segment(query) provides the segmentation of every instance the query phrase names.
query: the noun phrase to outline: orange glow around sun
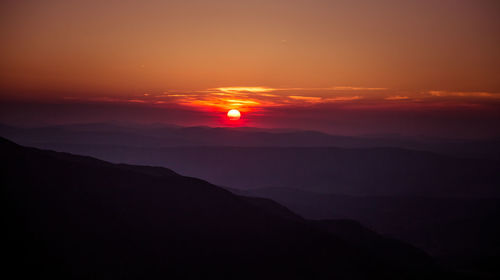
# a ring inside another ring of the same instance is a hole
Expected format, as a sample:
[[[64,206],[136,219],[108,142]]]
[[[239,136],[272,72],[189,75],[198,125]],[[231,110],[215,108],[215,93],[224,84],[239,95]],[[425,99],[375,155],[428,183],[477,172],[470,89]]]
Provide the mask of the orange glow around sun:
[[[227,115],[230,121],[231,120],[239,120],[241,116],[241,114],[238,110],[234,109],[232,109],[228,111]]]

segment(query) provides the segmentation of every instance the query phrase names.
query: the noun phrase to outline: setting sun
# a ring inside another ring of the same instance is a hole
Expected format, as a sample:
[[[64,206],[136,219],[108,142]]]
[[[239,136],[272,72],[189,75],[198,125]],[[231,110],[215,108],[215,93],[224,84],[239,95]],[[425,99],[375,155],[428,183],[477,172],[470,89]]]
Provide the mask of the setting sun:
[[[232,109],[228,111],[227,115],[230,120],[239,120],[241,116],[241,114],[238,110],[234,109]]]

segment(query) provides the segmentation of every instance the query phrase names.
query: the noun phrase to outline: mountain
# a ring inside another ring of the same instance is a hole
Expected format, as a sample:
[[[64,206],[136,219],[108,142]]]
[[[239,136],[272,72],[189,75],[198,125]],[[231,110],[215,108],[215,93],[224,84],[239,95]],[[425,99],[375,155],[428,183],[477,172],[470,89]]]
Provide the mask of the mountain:
[[[249,189],[267,187],[284,187],[316,192],[351,195],[412,195],[438,197],[500,197],[500,161],[473,159],[461,159],[427,152],[390,148],[350,149],[321,147],[297,148],[270,147],[266,148],[252,147],[194,147],[160,148],[77,145],[57,146],[58,150],[97,157],[111,162],[161,166],[174,169],[181,174],[205,179],[215,184],[240,189]]]
[[[419,250],[394,240],[389,242],[373,233],[346,238],[343,225],[325,227],[324,223],[305,220],[272,201],[239,196],[199,179],[181,176],[171,170],[155,167],[114,164],[87,157],[23,147],[1,138],[0,149],[2,156],[2,183],[4,223],[6,245],[3,249],[5,273],[14,273],[19,278],[45,277],[71,279],[151,279],[172,277],[185,279],[207,277],[249,279],[424,279],[444,277],[430,258]]]
[[[333,135],[316,131],[305,131],[289,129],[266,129],[247,127],[235,128],[213,127],[184,127],[159,124],[139,125],[123,124],[92,123],[88,124],[74,124],[25,128],[5,125],[0,125],[0,135],[26,145],[41,147],[48,145],[55,147],[61,147],[67,145],[87,145],[133,147],[162,148],[166,147],[223,146],[254,147],[320,147],[365,148],[388,147],[427,151],[459,157],[491,159],[500,160],[500,139],[483,139],[476,140],[431,138],[422,136],[378,135],[353,136]]]
[[[233,189],[231,191],[243,195],[268,198],[276,201],[308,219],[347,219],[356,220],[382,234],[408,242],[426,251],[442,263],[455,269],[480,272],[483,274],[500,276],[500,271],[496,265],[500,259],[500,198],[455,198],[447,197],[437,198],[406,196],[352,196],[307,192],[302,190],[282,188],[261,188],[245,191]],[[347,231],[346,235],[351,236],[366,235],[362,229],[355,231]]]
[[[245,128],[235,129],[196,127],[132,126],[123,127],[104,124],[89,124],[25,129],[2,126],[0,132],[21,143],[42,148],[91,156],[117,163],[161,166],[174,169],[181,174],[204,179],[218,185],[241,189],[281,187],[345,195],[412,195],[436,197],[500,197],[500,161],[492,159],[464,158],[426,151],[412,150],[395,147],[373,147],[378,141],[371,142],[351,137],[339,137],[313,132],[274,131]],[[347,146],[365,146],[362,148],[347,148],[324,146],[322,145],[336,144]]]

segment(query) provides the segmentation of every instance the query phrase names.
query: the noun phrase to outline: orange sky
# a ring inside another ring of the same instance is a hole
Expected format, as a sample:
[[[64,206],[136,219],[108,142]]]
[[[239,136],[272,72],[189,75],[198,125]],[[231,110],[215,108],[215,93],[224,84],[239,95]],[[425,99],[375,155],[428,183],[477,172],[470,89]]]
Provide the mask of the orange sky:
[[[65,0],[7,1],[0,2],[0,33],[3,41],[0,47],[0,100],[145,103],[157,106],[168,104],[204,111],[222,111],[237,107],[243,112],[268,112],[274,108],[343,104],[358,108],[371,107],[474,106],[478,104],[499,104],[500,97],[500,2],[482,0],[402,1],[252,0],[195,1]]]

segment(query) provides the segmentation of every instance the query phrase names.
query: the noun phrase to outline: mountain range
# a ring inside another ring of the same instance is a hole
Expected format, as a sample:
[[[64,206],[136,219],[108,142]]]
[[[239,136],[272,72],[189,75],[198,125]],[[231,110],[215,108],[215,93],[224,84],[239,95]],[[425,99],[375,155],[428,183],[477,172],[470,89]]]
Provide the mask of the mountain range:
[[[249,127],[208,127],[202,126],[188,127],[160,124],[136,124],[84,123],[82,124],[73,124],[27,127],[19,127],[0,124],[0,135],[26,145],[36,146],[48,144],[55,145],[88,145],[155,148],[174,147],[215,146],[252,147],[322,147],[361,148],[388,147],[427,151],[460,157],[471,158],[500,159],[500,139],[496,138],[486,139],[467,139],[435,138],[423,136],[406,136],[394,134],[348,136],[327,134],[323,132],[291,129],[268,129]]]
[[[213,277],[232,279],[331,279],[425,279],[442,276],[444,272],[435,265],[429,256],[412,246],[377,234],[354,222],[329,220],[308,221],[270,200],[236,195],[200,179],[185,177],[165,168],[110,163],[92,158],[20,146],[2,138],[0,142],[2,157],[2,186],[7,247],[3,250],[6,272],[21,278],[34,276],[67,279],[154,279],[168,277],[188,278]]]
[[[379,259],[390,265],[383,271],[391,271],[401,258],[404,278],[409,277],[407,265],[413,262],[404,257],[425,256],[441,269],[457,272],[463,277],[493,279],[500,274],[496,265],[500,259],[500,223],[500,162],[497,157],[499,146],[495,139],[479,141],[408,138],[396,136],[369,136],[363,137],[337,136],[308,131],[237,128],[183,127],[159,125],[136,125],[80,124],[72,125],[24,128],[0,125],[0,134],[23,145],[58,151],[52,152],[18,146],[6,140],[2,141],[7,155],[13,150],[23,150],[31,155],[27,158],[14,155],[5,159],[2,178],[18,178],[20,187],[29,186],[28,197],[34,201],[34,213],[49,213],[35,197],[48,195],[34,188],[39,180],[45,186],[56,186],[48,193],[62,199],[70,194],[70,200],[80,204],[76,208],[94,209],[74,196],[90,196],[92,201],[120,200],[118,207],[133,205],[143,209],[147,202],[132,202],[130,196],[152,202],[157,211],[166,209],[183,215],[173,217],[163,214],[170,228],[173,223],[183,226],[164,233],[183,249],[187,242],[201,237],[208,242],[197,241],[191,249],[210,253],[214,260],[233,253],[229,261],[243,262],[237,253],[219,244],[241,244],[240,236],[252,250],[263,244],[273,244],[283,236],[296,236],[295,227],[300,224],[301,231],[311,231],[322,236],[315,246],[304,245],[296,250],[303,253],[317,255],[324,237],[330,242],[331,235],[356,249],[351,257],[370,256],[361,266]],[[232,208],[240,208],[245,204],[245,214],[256,210],[261,216],[243,224],[258,228],[250,230],[240,224],[236,230],[220,225],[227,224],[237,225],[246,219],[240,216],[227,220],[223,212],[240,213]],[[302,272],[288,274],[292,279],[319,269],[301,257],[292,257]],[[243,267],[228,270],[213,263],[206,266],[197,253],[187,250],[190,256],[198,256],[194,263],[209,270],[218,266],[218,272],[243,271]],[[147,183],[147,193],[154,194],[155,199],[130,190],[144,187],[139,178],[128,178],[137,172],[149,182],[153,176],[156,183]],[[175,257],[167,256],[172,267],[179,268],[186,264],[176,257],[189,258],[182,250],[169,247]],[[320,271],[316,276],[352,277],[362,279],[366,276],[333,270]],[[152,185],[171,186],[165,195],[179,199],[166,200],[168,207],[157,201],[163,194],[151,189]],[[267,250],[264,245],[258,250],[277,253],[280,259],[287,259],[283,250],[289,240]],[[279,274],[286,270],[288,259],[273,269],[268,267],[259,270]],[[95,186],[104,184],[116,188],[116,184],[128,186],[128,190],[95,190]],[[58,159],[58,163],[38,164],[38,155],[49,155]],[[150,260],[161,273],[151,272],[150,276],[167,275],[154,256]],[[210,185],[214,193],[191,189],[192,185]],[[144,210],[134,213],[123,209],[125,215],[142,216],[154,215]],[[57,223],[67,220],[80,221],[80,214],[58,219]],[[25,161],[14,174],[18,177],[9,177],[10,169]],[[191,227],[195,220],[206,221],[201,228]],[[320,255],[313,263],[322,263],[331,257]],[[79,195],[66,193],[65,185],[71,186]],[[217,214],[211,221],[203,215],[212,211]],[[122,192],[128,197],[127,201],[113,197]],[[115,204],[100,208],[115,213]],[[56,200],[53,204],[62,209],[69,206]],[[272,224],[280,225],[278,229],[256,226]],[[199,219],[192,218],[184,211],[194,211]],[[207,243],[218,244],[222,251],[209,247]],[[13,201],[23,201],[23,195],[17,193]],[[66,170],[68,164],[82,171]],[[11,209],[23,209],[24,201]],[[264,241],[251,239],[253,235],[263,237]],[[101,226],[106,223],[98,218],[96,223]],[[311,238],[305,233],[299,240]],[[195,238],[190,230],[200,232]],[[186,236],[185,241],[178,241],[179,236]],[[37,166],[45,171],[35,172]],[[252,252],[254,262],[258,253]],[[207,225],[218,225],[214,230]],[[251,234],[256,229],[265,231]],[[438,274],[433,263],[433,274]],[[22,169],[32,170],[23,174]],[[280,234],[267,236],[271,232]]]

